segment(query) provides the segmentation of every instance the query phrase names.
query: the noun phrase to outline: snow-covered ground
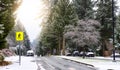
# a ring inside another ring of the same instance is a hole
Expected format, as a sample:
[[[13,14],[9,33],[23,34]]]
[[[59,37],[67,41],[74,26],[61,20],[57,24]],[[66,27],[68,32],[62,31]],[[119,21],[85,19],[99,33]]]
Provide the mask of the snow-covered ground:
[[[70,57],[66,56],[57,56],[59,57],[71,60],[84,63],[87,64],[93,65],[97,70],[120,70],[120,57],[119,59],[118,57],[116,62],[114,62],[111,60],[109,60],[113,58],[111,58],[97,57],[97,59],[95,59],[96,57],[92,59],[90,58],[82,59],[84,58],[76,57],[72,57],[68,56]]]
[[[19,65],[19,56],[12,56],[10,57],[6,57],[5,60],[8,61],[12,61],[12,64],[7,66],[2,66],[1,65],[0,70],[37,70],[38,67],[35,61],[35,57],[31,57],[21,56],[21,65]]]
[[[6,66],[2,66],[1,65],[0,70],[45,70],[42,65],[41,63],[37,63],[36,61],[36,57],[31,57],[21,56],[21,65],[19,65],[19,56],[13,56],[9,57],[6,57],[5,59],[6,61],[10,61],[13,63],[10,65]],[[97,59],[83,59],[79,57],[73,57],[59,56],[59,57],[68,59],[80,62],[90,64],[97,68],[97,70],[120,70],[120,60],[116,62],[114,62],[110,61],[110,58],[102,58],[98,57],[100,58],[97,57]],[[101,59],[105,59],[106,60],[101,60]]]

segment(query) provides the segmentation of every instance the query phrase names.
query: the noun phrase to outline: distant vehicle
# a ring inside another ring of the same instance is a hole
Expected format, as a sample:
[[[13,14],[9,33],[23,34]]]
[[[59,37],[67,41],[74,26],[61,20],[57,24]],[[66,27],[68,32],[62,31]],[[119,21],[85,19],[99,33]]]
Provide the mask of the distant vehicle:
[[[66,56],[72,56],[72,54],[70,53],[66,53]]]
[[[87,52],[86,56],[89,57],[94,57],[96,55],[92,52]]]
[[[80,52],[80,56],[87,55],[83,52]]]
[[[120,57],[120,54],[119,53],[115,53],[115,57]],[[113,57],[113,54],[110,56]]]
[[[72,55],[75,56],[80,56],[79,51],[73,51]]]
[[[33,50],[28,50],[27,52],[27,56],[34,56],[34,54]]]

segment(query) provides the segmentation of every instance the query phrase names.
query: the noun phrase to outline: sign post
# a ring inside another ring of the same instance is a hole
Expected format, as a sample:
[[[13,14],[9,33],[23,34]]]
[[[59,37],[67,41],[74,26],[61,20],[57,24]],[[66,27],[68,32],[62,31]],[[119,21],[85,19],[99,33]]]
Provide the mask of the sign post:
[[[22,32],[16,32],[16,41],[20,42],[19,43],[19,65],[21,65],[21,52],[20,41],[23,41],[24,39],[24,33]]]

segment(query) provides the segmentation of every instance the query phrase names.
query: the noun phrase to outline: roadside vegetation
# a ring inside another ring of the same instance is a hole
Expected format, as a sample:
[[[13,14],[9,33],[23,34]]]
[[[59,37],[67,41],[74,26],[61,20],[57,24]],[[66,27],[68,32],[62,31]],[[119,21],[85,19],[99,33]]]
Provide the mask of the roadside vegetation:
[[[47,0],[45,0],[44,4],[49,3],[49,6],[47,6],[49,11],[49,14],[45,16],[47,17],[41,26],[42,28],[42,30],[39,37],[39,41],[37,45],[37,48],[40,48],[44,53],[45,54],[49,53],[54,54],[65,54],[66,49],[71,50],[78,50],[79,52],[84,51],[84,48],[86,48],[85,52],[91,51],[96,53],[97,55],[102,56],[109,56],[104,54],[107,50],[107,54],[111,55],[113,47],[112,43],[110,43],[110,39],[112,39],[113,34],[112,29],[113,29],[112,25],[113,26],[111,18],[112,18],[112,0],[100,0],[96,1],[92,0],[71,0],[73,1],[65,0],[54,0],[47,2]],[[116,26],[115,31],[116,32],[115,35],[115,45],[117,45],[116,49],[120,47],[118,44],[120,43],[118,39],[119,39],[119,26]],[[113,18],[116,18],[115,23],[117,25],[119,25],[119,15],[116,14],[118,10],[118,8],[116,5],[116,1],[114,2],[114,6],[115,12],[114,10],[115,17]],[[86,46],[88,47],[85,47]]]

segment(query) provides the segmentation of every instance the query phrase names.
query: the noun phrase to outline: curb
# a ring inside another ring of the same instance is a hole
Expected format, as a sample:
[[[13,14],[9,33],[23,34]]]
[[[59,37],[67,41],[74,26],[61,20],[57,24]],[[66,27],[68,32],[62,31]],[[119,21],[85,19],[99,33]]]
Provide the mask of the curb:
[[[90,68],[97,70],[102,70],[102,69],[101,65],[100,67],[93,64],[88,63],[86,62],[82,62],[78,60],[76,60],[73,58],[74,59],[65,57],[59,57],[63,59],[72,61],[78,63],[85,65]],[[112,59],[108,59],[96,58],[85,58],[88,59],[98,60],[102,60],[111,61],[112,63]],[[112,67],[110,68],[108,67],[105,69],[110,70],[116,70],[116,68]],[[118,59],[116,59],[116,62],[120,62],[120,60]],[[117,70],[119,70],[118,67]]]
[[[86,65],[90,67],[95,68],[95,66],[94,65],[81,62],[70,59],[65,58],[61,57],[60,58],[67,60],[73,61],[78,63]]]
[[[89,59],[101,60],[112,61],[114,60],[112,59],[108,59],[98,58],[94,58],[90,57],[92,58],[86,58]],[[116,59],[117,62],[120,62],[120,60]]]

